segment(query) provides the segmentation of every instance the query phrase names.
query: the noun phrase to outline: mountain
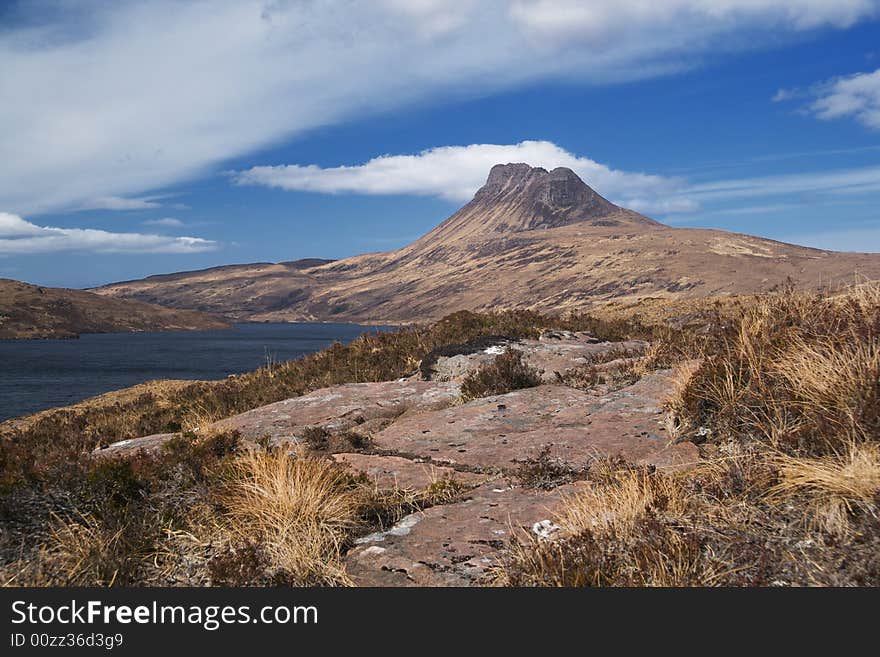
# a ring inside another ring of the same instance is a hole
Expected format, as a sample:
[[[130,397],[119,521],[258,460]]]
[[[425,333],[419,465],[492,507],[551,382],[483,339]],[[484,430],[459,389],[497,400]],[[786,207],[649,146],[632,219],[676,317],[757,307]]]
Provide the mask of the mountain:
[[[790,278],[804,288],[850,281],[857,274],[880,279],[880,254],[838,253],[718,230],[670,227],[606,200],[566,167],[549,171],[520,163],[493,166],[486,183],[466,205],[416,242],[396,251],[363,255],[336,261],[237,265],[111,284],[95,290],[99,294],[221,314],[239,320],[401,322],[431,320],[460,309],[530,308],[549,312],[585,308],[598,302],[646,297],[690,297],[765,291]]]
[[[0,279],[0,338],[48,338],[75,337],[82,333],[174,330],[220,329],[229,327],[228,323],[220,318],[189,310],[174,310],[136,301],[115,299],[80,290],[41,287],[9,279]]]

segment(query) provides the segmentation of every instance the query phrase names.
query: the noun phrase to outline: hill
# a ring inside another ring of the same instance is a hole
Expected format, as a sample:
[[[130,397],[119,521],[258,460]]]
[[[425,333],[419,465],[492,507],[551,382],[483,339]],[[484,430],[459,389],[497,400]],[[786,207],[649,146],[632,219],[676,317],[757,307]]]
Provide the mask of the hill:
[[[185,310],[174,310],[136,301],[115,299],[80,290],[42,287],[8,279],[0,279],[0,338],[52,338],[75,337],[82,333],[177,330],[221,329],[230,327],[226,321],[200,312]]]
[[[654,297],[702,297],[767,291],[789,278],[805,289],[852,281],[854,274],[880,278],[880,255],[831,252],[718,230],[669,227],[606,200],[565,167],[548,171],[522,163],[493,166],[486,183],[469,203],[416,242],[396,251],[357,256],[324,264],[270,263],[224,267],[113,284],[95,290],[99,294],[215,313],[243,320],[401,322],[435,319],[458,310],[532,309],[547,313],[586,308],[599,302]]]

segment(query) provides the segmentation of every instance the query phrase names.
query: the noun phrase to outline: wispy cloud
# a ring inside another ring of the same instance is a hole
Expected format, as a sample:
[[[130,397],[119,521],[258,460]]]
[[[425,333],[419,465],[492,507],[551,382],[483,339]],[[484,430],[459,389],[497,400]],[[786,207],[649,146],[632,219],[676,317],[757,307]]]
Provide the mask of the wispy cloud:
[[[831,120],[843,118],[853,118],[869,128],[880,130],[880,68],[874,71],[838,77],[815,84],[807,90],[779,90],[772,100],[778,102],[808,98],[813,99],[802,110],[823,120]]]
[[[723,180],[692,185],[685,188],[684,197],[702,203],[710,201],[725,201],[760,198],[788,195],[846,195],[870,193],[876,192],[880,186],[880,167],[869,167],[833,170],[810,173],[779,175]]]
[[[176,228],[182,227],[186,224],[179,219],[171,217],[162,218],[147,220],[143,222],[146,226],[147,225]]]
[[[220,247],[217,242],[195,237],[172,237],[135,233],[120,233],[94,229],[62,228],[36,225],[16,215],[0,212],[0,254],[26,254],[66,252],[119,253],[169,253],[184,254],[210,251]]]
[[[676,0],[649,3],[642,0],[537,0],[435,1],[378,0],[374,3],[217,0],[210,2],[141,1],[120,3],[96,2],[68,3],[62,13],[49,1],[22,4],[41,18],[0,32],[0,56],[4,73],[0,86],[0,207],[23,214],[78,207],[97,197],[127,197],[196,176],[225,161],[314,128],[397,108],[438,96],[487,94],[544,79],[562,78],[592,84],[656,76],[695,66],[701,53],[757,47],[791,34],[821,27],[844,28],[878,13],[879,0]],[[65,24],[47,23],[55,15]]]
[[[105,196],[94,198],[82,204],[75,209],[80,210],[111,210],[115,211],[138,210],[153,209],[161,207],[160,203],[150,199],[144,198],[127,198],[115,196]]]

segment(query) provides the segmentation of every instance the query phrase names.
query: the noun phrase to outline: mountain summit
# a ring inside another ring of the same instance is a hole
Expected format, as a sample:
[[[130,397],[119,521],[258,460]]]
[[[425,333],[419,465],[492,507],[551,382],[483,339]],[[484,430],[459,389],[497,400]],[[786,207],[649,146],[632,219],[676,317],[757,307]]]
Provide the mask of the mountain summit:
[[[496,164],[490,171],[486,184],[476,192],[475,200],[482,203],[497,203],[503,199],[518,198],[529,201],[536,214],[534,225],[529,225],[524,229],[551,227],[556,216],[569,209],[576,208],[579,216],[595,218],[605,216],[620,209],[598,194],[581,180],[571,169],[559,167],[549,171],[539,167],[532,167],[527,164]],[[545,226],[539,219],[545,219],[550,223]]]
[[[579,223],[586,223],[596,226],[634,226],[654,227],[660,225],[652,219],[613,204],[590,187],[569,168],[559,167],[550,171],[523,163],[508,163],[493,166],[484,185],[478,190],[472,200],[418,242],[419,246],[463,239],[486,239],[506,234],[554,228]]]
[[[718,230],[670,227],[608,201],[567,168],[546,169],[515,163],[495,165],[471,201],[419,240],[395,251],[356,256],[333,262],[309,261],[300,267],[269,263],[220,267],[113,284],[95,291],[111,296],[141,300],[177,308],[204,310],[242,321],[334,321],[423,322],[460,310],[535,309],[547,312],[584,309],[599,302],[633,300],[646,297],[690,297],[764,291],[791,277],[805,288],[851,280],[854,272],[880,279],[880,255],[829,252]]]

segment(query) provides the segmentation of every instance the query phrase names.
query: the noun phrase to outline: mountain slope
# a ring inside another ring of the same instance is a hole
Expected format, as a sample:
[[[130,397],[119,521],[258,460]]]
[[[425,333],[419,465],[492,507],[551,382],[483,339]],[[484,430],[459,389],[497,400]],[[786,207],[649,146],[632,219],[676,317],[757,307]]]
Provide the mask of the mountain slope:
[[[560,168],[548,171],[523,164],[496,165],[474,199],[418,241],[397,251],[358,256],[315,266],[293,267],[288,264],[239,265],[113,284],[95,290],[101,294],[153,302],[172,307],[206,310],[237,319],[259,320],[418,321],[436,318],[460,309],[528,308],[549,311],[583,308],[603,300],[658,296],[698,296],[763,291],[791,278],[805,288],[852,280],[855,273],[880,279],[880,255],[828,252],[720,230],[672,228],[606,200],[580,180],[570,169]]]
[[[82,333],[171,330],[203,330],[228,328],[229,324],[220,318],[186,310],[173,310],[136,301],[114,299],[81,290],[46,288],[8,279],[0,279],[0,339],[17,338],[45,338],[74,337]]]

